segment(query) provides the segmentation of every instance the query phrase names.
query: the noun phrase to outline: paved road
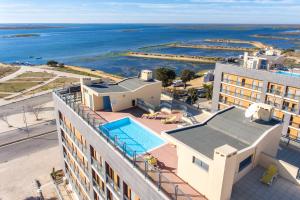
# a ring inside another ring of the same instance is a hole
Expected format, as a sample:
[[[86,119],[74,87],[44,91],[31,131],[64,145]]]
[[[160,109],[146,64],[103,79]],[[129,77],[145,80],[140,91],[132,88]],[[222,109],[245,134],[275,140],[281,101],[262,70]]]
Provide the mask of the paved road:
[[[23,112],[23,105],[25,108],[29,106],[34,106],[46,103],[52,101],[52,93],[47,93],[49,94],[46,94],[27,99],[13,103],[8,104],[6,105],[0,106],[0,115],[5,113],[7,115]]]
[[[4,144],[22,139],[27,137],[34,136],[44,133],[51,132],[56,130],[56,124],[55,120],[51,120],[51,121],[44,122],[37,124],[29,126],[28,127],[28,133],[27,130],[25,128],[19,129],[14,130],[0,133],[0,146]]]
[[[14,159],[36,152],[53,147],[58,145],[58,140],[56,131],[53,132],[46,135],[26,140],[16,143],[0,148],[0,163],[7,162]]]

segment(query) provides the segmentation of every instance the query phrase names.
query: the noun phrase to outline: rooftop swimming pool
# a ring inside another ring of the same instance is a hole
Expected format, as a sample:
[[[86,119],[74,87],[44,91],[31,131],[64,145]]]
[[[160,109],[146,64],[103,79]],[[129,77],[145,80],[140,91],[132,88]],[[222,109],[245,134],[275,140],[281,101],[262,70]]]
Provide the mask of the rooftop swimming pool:
[[[300,73],[295,73],[284,71],[279,71],[275,73],[280,74],[294,77],[299,77],[300,79]]]
[[[134,154],[139,155],[143,154],[166,143],[166,142],[150,130],[145,127],[132,119],[128,117],[116,121],[110,122],[100,126],[99,129],[107,136],[118,145],[118,147],[125,151],[127,155],[133,157]]]

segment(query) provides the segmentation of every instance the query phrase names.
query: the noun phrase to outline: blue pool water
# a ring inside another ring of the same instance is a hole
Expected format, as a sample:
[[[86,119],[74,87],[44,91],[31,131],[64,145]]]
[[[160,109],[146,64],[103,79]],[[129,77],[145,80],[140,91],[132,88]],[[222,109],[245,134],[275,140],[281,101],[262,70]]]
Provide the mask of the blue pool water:
[[[275,73],[285,75],[289,76],[298,77],[300,78],[300,74],[299,73],[295,73],[283,71],[279,71]]]
[[[123,144],[126,143],[126,149],[125,147],[126,154],[132,157],[135,151],[137,156],[144,153],[165,143],[165,141],[153,133],[137,123],[133,120],[129,118],[125,118],[109,123],[105,124],[99,127],[102,132],[107,135],[110,139],[114,141],[115,137],[117,137],[117,145],[122,149],[124,148]]]

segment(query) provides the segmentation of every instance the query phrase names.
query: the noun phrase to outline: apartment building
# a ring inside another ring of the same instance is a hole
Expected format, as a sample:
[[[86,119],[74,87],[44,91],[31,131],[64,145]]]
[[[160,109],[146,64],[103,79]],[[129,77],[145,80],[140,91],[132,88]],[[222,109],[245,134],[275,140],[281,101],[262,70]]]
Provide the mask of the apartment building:
[[[277,119],[283,122],[283,128],[282,135],[289,140],[300,142],[300,75],[289,72],[281,71],[274,71],[249,68],[234,64],[221,63],[217,63],[215,70],[215,78],[213,95],[212,106],[213,111],[218,111],[233,105],[246,110],[252,103],[265,103],[273,106],[274,108],[273,118]]]
[[[236,106],[228,105],[218,101],[216,112],[202,122],[189,126],[179,126],[175,124],[165,124],[159,119],[147,119],[142,116],[152,111],[159,112],[160,104],[161,82],[153,79],[149,70],[137,77],[129,78],[114,84],[107,84],[84,79],[80,85],[58,90],[53,93],[61,155],[61,164],[65,174],[66,180],[78,198],[84,200],[151,200],[155,199],[178,200],[226,200],[230,199],[233,187],[254,168],[258,165],[268,166],[276,156],[283,126],[280,121],[273,119],[265,121],[261,119],[251,120],[244,117],[244,109],[251,104],[240,103]],[[282,167],[283,176],[287,171],[291,180],[298,184],[299,170],[296,165],[288,168]],[[263,87],[263,83],[257,82],[257,87]]]

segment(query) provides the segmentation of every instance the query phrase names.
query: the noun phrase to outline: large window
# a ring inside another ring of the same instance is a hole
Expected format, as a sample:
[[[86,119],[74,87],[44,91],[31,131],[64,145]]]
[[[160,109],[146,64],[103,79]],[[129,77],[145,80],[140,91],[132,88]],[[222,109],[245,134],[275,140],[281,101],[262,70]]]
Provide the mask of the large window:
[[[239,173],[241,171],[251,164],[252,160],[253,155],[252,157],[252,155],[248,157],[247,158],[240,162],[239,167]]]
[[[210,170],[209,169],[209,165],[197,158],[193,156],[193,163],[206,171]]]

